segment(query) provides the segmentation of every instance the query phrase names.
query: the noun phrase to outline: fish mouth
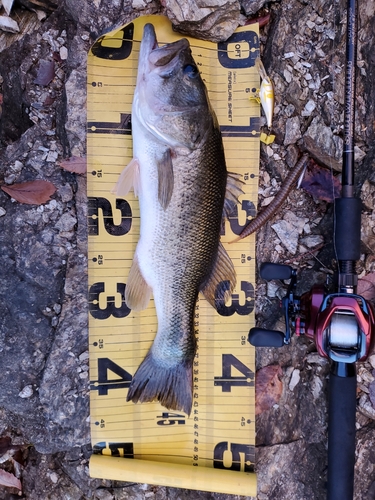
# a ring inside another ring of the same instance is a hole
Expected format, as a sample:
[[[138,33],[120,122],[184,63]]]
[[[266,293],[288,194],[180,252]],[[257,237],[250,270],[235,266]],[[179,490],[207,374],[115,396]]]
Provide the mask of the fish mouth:
[[[175,59],[181,51],[188,49],[189,43],[187,39],[183,38],[171,43],[169,43],[159,47],[154,27],[152,24],[149,23],[144,26],[143,38],[141,44],[139,62],[141,64],[149,63],[154,67],[165,67]]]

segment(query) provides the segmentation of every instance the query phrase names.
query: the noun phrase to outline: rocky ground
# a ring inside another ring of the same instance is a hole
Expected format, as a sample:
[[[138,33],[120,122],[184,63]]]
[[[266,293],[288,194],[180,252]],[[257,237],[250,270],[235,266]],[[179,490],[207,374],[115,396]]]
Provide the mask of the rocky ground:
[[[51,182],[57,190],[49,201],[32,205],[17,202],[0,190],[1,263],[0,280],[0,454],[1,468],[21,478],[24,499],[181,499],[196,498],[221,500],[230,496],[88,478],[89,441],[86,250],[86,205],[85,176],[63,170],[59,165],[64,158],[85,155],[86,53],[96,37],[104,31],[127,22],[136,15],[164,12],[182,32],[214,40],[225,39],[249,17],[270,15],[269,23],[261,29],[262,59],[275,85],[276,103],[273,132],[276,136],[274,144],[261,146],[260,207],[269,204],[302,150],[308,152],[313,172],[318,165],[338,177],[341,166],[343,113],[345,4],[342,0],[332,2],[287,0],[266,3],[262,0],[216,0],[207,8],[191,0],[180,9],[176,0],[109,0],[95,1],[25,0],[14,3],[11,14],[13,33],[0,30],[0,183],[4,186],[41,179]],[[257,349],[257,370],[271,367],[278,400],[268,409],[258,406],[257,427],[257,453],[258,499],[308,500],[325,498],[327,423],[327,389],[328,363],[318,355],[314,346],[308,339],[293,338],[291,346],[276,349]],[[299,293],[331,276],[335,258],[332,243],[332,205],[329,192],[323,195],[306,182],[305,189],[293,189],[282,209],[258,232],[257,260],[288,263],[300,270]],[[362,223],[362,252],[358,267],[363,293],[374,302],[375,243],[374,102],[374,48],[375,8],[373,2],[360,2],[357,80],[356,155],[357,161],[356,188],[363,200]],[[372,499],[375,495],[375,354],[358,367],[357,431],[355,500]],[[283,283],[259,281],[257,293],[257,323],[268,328],[282,328],[278,300],[285,290]],[[1,488],[0,499],[20,498],[16,488]],[[4,8],[14,2],[2,1]]]

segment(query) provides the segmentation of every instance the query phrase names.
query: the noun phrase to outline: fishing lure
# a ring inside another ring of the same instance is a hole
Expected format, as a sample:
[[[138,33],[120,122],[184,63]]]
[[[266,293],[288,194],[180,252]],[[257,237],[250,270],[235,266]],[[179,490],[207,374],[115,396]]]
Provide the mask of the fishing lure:
[[[277,193],[274,199],[258,216],[251,220],[241,233],[233,242],[239,241],[239,240],[244,238],[257,231],[273,216],[283,203],[305,168],[308,155],[304,154],[291,171],[285,180],[279,191]]]
[[[273,84],[265,69],[261,59],[257,57],[255,64],[260,76],[262,81],[259,91],[256,96],[253,97],[260,103],[263,109],[266,119],[268,128],[272,128],[272,123],[274,108],[274,89]]]

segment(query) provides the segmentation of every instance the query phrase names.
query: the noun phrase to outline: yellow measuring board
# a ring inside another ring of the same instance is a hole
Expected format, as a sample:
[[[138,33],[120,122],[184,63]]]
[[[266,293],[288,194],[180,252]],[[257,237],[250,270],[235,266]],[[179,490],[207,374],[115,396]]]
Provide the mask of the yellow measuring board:
[[[259,106],[248,98],[259,86],[259,76],[254,66],[259,50],[258,24],[239,28],[227,42],[217,44],[189,38],[193,55],[208,89],[210,100],[216,112],[222,132],[228,171],[241,173],[244,181],[243,191],[236,209],[223,229],[221,239],[233,261],[237,274],[237,286],[231,298],[218,311],[211,307],[202,296],[198,300],[195,311],[195,330],[198,346],[193,369],[193,405],[191,415],[169,411],[158,403],[136,404],[126,401],[127,392],[133,375],[152,343],[157,330],[157,322],[153,300],[145,311],[132,313],[124,301],[126,282],[139,234],[139,209],[137,200],[131,192],[124,200],[110,193],[120,173],[132,158],[131,107],[137,71],[138,55],[144,26],[148,21],[154,25],[159,43],[169,43],[182,37],[173,31],[169,20],[161,15],[140,18],[121,28],[100,38],[92,47],[88,57],[88,113],[87,136],[88,161],[89,291],[89,311],[91,436],[94,453],[90,460],[90,475],[96,477],[252,496],[256,496],[256,480],[253,468],[255,457],[255,351],[246,340],[249,329],[254,324],[255,248],[254,236],[233,244],[229,244],[255,214],[258,186],[259,152]]]

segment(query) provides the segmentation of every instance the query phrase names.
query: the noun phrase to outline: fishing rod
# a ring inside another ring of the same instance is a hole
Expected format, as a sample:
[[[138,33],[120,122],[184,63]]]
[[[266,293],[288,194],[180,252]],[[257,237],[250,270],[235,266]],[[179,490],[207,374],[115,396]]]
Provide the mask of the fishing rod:
[[[375,316],[371,305],[361,296],[356,293],[358,277],[355,268],[360,256],[361,200],[354,195],[354,138],[357,35],[357,9],[356,0],[348,0],[347,7],[344,121],[344,137],[341,196],[334,201],[334,249],[337,262],[337,281],[335,293],[329,293],[326,287],[321,285],[314,285],[311,290],[300,297],[296,296],[297,272],[289,266],[271,263],[263,263],[260,268],[260,276],[264,279],[290,280],[286,295],[282,301],[286,327],[286,332],[256,328],[250,329],[249,342],[256,347],[280,347],[290,342],[292,328],[297,335],[305,335],[314,341],[319,354],[330,360],[329,394],[328,401],[328,463],[327,500],[352,500],[354,488],[356,392],[356,362],[366,360],[375,337]]]

